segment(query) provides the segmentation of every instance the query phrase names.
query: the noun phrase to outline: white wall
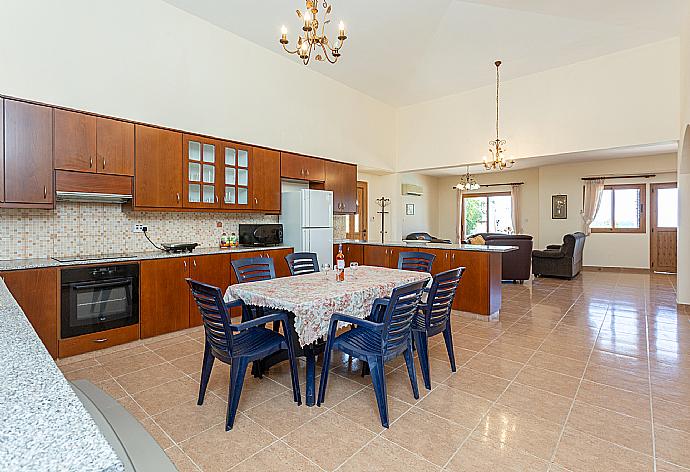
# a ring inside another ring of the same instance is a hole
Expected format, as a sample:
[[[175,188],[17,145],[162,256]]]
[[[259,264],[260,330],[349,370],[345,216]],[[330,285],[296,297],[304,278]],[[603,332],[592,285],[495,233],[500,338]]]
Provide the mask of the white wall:
[[[1,9],[4,20],[0,33],[0,65],[0,93],[105,114],[340,160],[376,168],[393,170],[395,164],[394,141],[394,109],[290,60],[280,54],[271,52],[159,0],[64,0],[3,0]]]
[[[509,154],[515,158],[548,155],[678,140],[679,82],[679,40],[672,39],[504,82],[501,88],[501,120],[502,138],[507,139]],[[478,162],[488,153],[488,142],[495,134],[495,85],[399,109],[397,116],[398,171],[408,171]],[[506,60],[502,68],[510,68],[510,62]]]
[[[678,303],[690,304],[690,159],[690,6],[688,4],[680,42],[680,53],[681,73],[680,77],[681,91],[680,124],[680,142],[678,164],[678,173],[680,212],[678,236],[678,268],[677,285]]]

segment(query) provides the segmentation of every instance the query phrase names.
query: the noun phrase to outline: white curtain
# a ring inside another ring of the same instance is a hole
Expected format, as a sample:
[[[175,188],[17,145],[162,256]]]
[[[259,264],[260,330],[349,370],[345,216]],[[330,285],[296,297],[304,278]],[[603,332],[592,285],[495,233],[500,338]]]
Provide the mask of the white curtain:
[[[456,240],[458,244],[461,243],[462,237],[462,208],[463,200],[462,196],[463,192],[460,188],[456,188]]]
[[[521,186],[515,184],[511,186],[511,200],[512,214],[511,212],[512,225],[514,234],[520,234],[521,232],[520,224],[521,218],[520,211],[521,207],[520,190]]]
[[[584,196],[582,216],[584,225],[583,232],[587,235],[591,234],[591,229],[590,227],[596,215],[600,205],[604,189],[605,182],[604,179],[586,180],[585,182],[584,189]]]

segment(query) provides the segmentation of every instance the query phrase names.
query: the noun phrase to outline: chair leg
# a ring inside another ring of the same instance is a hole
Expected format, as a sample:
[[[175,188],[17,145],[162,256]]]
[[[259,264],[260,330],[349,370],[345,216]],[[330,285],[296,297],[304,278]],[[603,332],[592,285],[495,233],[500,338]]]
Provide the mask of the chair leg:
[[[289,360],[290,364],[291,374],[292,387],[293,391],[293,398],[295,402],[299,405],[301,405],[301,396],[298,371],[296,357],[294,353],[294,348],[290,337],[290,333],[286,326],[284,327]]]
[[[322,369],[320,381],[319,390],[317,398],[317,406],[321,406],[324,400],[326,391],[329,372],[330,359],[331,359],[332,344],[330,338],[329,339],[326,344],[325,350],[324,352]]]
[[[449,359],[451,366],[451,371],[456,373],[456,364],[455,360],[451,329],[450,322],[448,322],[446,328],[443,332],[444,339]]]
[[[233,427],[237,409],[243,385],[245,373],[248,365],[248,361],[240,358],[241,359],[232,359],[231,372],[229,387],[228,404],[226,422],[226,431],[230,431]]]
[[[202,370],[200,382],[200,386],[197,405],[202,405],[204,400],[207,387],[210,377],[214,361],[214,357],[211,351],[210,346],[206,342],[204,353],[202,366]]]
[[[422,373],[425,388],[429,390],[431,389],[430,373],[430,368],[428,352],[428,340],[426,332],[417,331],[413,331],[414,343],[417,346],[418,358]],[[407,359],[407,352],[406,354],[406,361]]]
[[[419,399],[419,394],[417,380],[412,351],[412,341],[411,336],[408,342],[408,348],[404,353],[405,359],[413,393],[415,399]],[[423,344],[427,341],[425,333],[422,333],[423,337]],[[421,360],[422,352],[420,347],[419,354]],[[425,353],[427,352],[426,345],[425,346]],[[430,386],[426,388],[430,389]],[[427,361],[428,363],[428,356]]]
[[[370,357],[368,360],[371,372],[372,382],[374,387],[381,423],[383,427],[388,428],[389,425],[386,387],[383,362],[383,357]]]

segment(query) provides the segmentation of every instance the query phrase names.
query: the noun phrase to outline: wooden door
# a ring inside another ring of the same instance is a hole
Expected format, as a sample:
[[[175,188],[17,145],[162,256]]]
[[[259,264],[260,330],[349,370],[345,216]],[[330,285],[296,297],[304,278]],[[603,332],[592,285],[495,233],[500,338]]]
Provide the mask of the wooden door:
[[[134,124],[106,118],[97,117],[96,120],[96,147],[97,163],[96,168],[98,173],[129,176],[134,176],[134,167],[135,133]]]
[[[182,134],[177,132],[145,126],[135,125],[135,188],[134,203],[135,207],[166,208],[178,208],[182,207],[183,178],[182,173]]]
[[[219,187],[221,189],[221,208],[248,211],[252,209],[252,188],[251,173],[253,169],[252,148],[235,143],[224,141],[219,143]]]
[[[58,270],[54,268],[44,269],[24,270],[5,272],[0,274],[12,294],[48,351],[54,359],[58,356],[58,332],[59,304],[58,299],[59,293]]]
[[[286,152],[281,152],[281,177],[291,179],[321,182],[325,182],[325,161],[321,159],[304,156]]]
[[[281,212],[280,152],[256,147],[253,150],[252,162],[253,166],[251,173],[253,198],[252,207],[255,210],[260,210],[270,212]]]
[[[653,271],[660,272],[670,272],[675,273],[677,269],[677,237],[678,215],[678,192],[676,183],[651,184],[651,206],[650,217],[651,223],[650,246],[650,266]]]
[[[218,185],[219,165],[218,167],[219,145],[217,141],[198,136],[184,134],[183,147],[184,163],[183,167],[184,177],[184,197],[183,206],[187,208],[216,208],[220,207]]]
[[[53,128],[52,109],[48,107],[20,102],[12,100],[5,100],[4,133],[5,146],[4,161],[5,203],[36,204],[42,207],[52,207],[54,200],[53,165]]]
[[[191,265],[190,272],[190,278],[200,282],[218,287],[224,293],[231,282],[231,278],[230,253],[222,254],[199,256],[190,256]],[[196,303],[190,293],[189,323],[190,327],[202,325],[202,319]]]
[[[141,337],[145,338],[189,328],[189,303],[190,293],[185,278],[189,276],[190,257],[172,258],[147,260],[140,262],[140,313]]]
[[[373,266],[384,267],[388,267],[389,263],[389,253],[390,249],[384,246],[370,245],[364,245],[363,248],[363,257],[364,265]]]
[[[368,237],[368,186],[367,182],[360,181],[356,183],[356,212],[347,216],[348,220],[347,231],[347,239],[352,239],[362,241],[367,241]]]
[[[56,169],[89,172],[97,172],[96,148],[97,120],[95,116],[77,112],[54,109],[54,157]]]

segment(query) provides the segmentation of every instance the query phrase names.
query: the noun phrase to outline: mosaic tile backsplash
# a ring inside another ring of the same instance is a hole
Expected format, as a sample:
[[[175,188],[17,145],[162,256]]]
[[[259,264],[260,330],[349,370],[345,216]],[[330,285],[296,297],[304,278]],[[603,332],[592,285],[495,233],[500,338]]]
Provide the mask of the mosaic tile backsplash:
[[[155,250],[142,233],[132,233],[132,226],[138,223],[148,225],[148,235],[156,242],[197,242],[203,247],[214,247],[218,245],[222,232],[237,232],[239,223],[278,223],[278,216],[254,214],[174,212],[134,212],[126,206],[97,203],[58,202],[55,210],[9,209],[0,209],[0,259],[41,258],[55,256],[71,256],[106,253],[137,252]],[[222,224],[222,228],[217,228],[217,222]]]

